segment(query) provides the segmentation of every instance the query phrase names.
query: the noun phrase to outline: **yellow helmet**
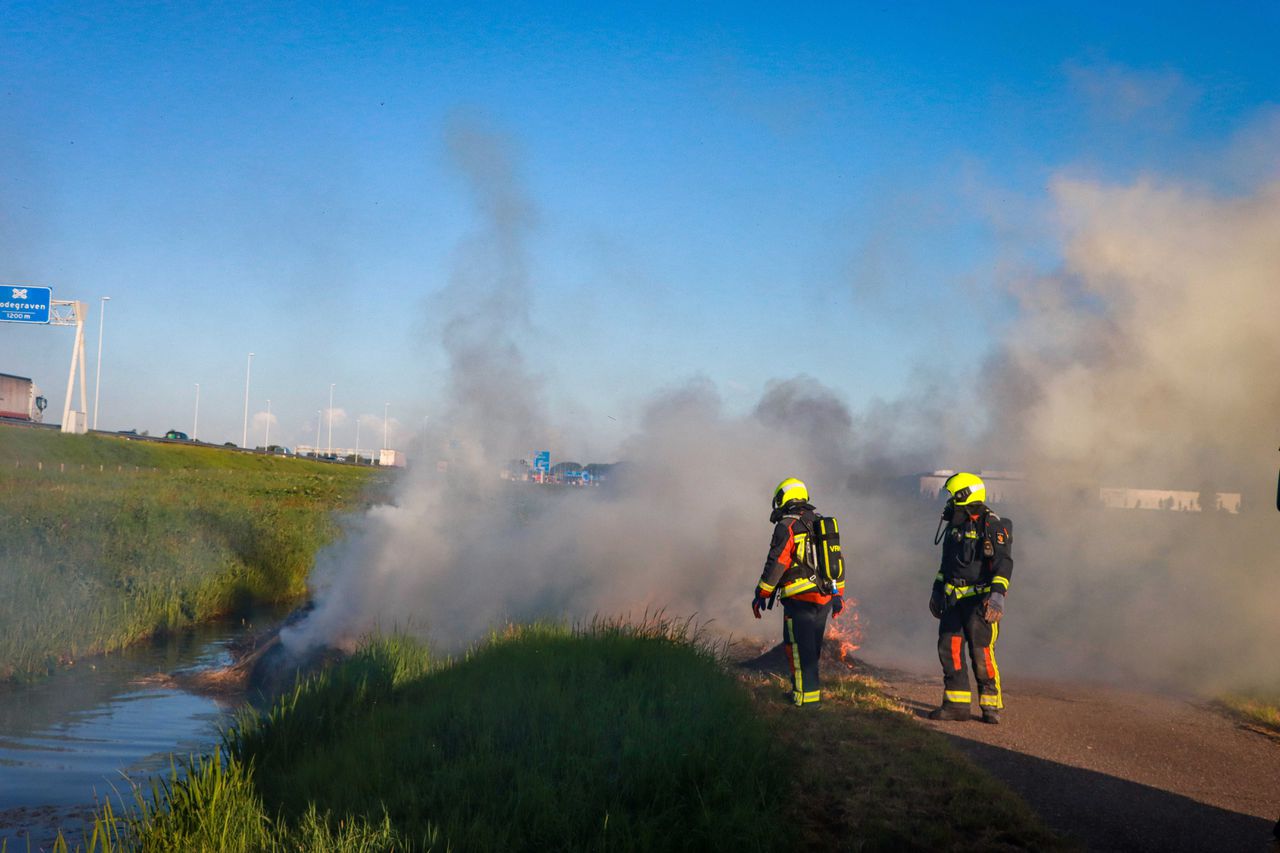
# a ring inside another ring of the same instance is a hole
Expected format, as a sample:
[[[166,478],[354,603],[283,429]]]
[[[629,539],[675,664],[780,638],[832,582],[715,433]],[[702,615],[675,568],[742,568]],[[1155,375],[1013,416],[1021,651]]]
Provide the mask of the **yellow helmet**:
[[[986,491],[984,482],[976,475],[965,472],[961,472],[953,475],[947,479],[943,485],[943,489],[949,493],[955,505],[961,506],[979,502],[985,502]]]
[[[807,502],[809,497],[806,485],[800,480],[796,478],[787,478],[780,482],[775,489],[772,502],[772,507],[777,510],[791,501],[797,500]]]

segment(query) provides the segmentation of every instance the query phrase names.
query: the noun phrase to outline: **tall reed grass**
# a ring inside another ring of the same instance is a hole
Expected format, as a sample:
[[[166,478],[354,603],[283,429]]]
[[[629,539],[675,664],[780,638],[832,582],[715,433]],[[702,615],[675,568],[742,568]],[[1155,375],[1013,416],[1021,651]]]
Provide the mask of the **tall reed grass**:
[[[211,448],[153,445],[97,436],[72,436],[40,431],[0,427],[0,637],[0,678],[36,674],[89,654],[115,650],[152,634],[172,630],[253,604],[284,601],[301,597],[315,553],[338,533],[334,512],[356,507],[373,474],[367,469],[235,453]]]

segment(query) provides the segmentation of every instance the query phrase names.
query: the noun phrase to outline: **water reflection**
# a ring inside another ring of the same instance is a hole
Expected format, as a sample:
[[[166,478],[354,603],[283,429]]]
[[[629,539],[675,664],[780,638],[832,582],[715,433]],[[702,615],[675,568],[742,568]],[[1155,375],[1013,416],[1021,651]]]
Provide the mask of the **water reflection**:
[[[229,644],[250,629],[250,623],[215,624],[118,653],[81,662],[42,681],[28,685],[0,685],[0,841],[7,840],[11,850],[26,850],[28,835],[33,851],[50,842],[60,825],[75,846],[96,801],[123,793],[132,799],[125,775],[138,780],[151,773],[168,771],[171,756],[206,751],[216,742],[219,729],[240,702],[192,694],[175,686],[165,675],[230,664]]]

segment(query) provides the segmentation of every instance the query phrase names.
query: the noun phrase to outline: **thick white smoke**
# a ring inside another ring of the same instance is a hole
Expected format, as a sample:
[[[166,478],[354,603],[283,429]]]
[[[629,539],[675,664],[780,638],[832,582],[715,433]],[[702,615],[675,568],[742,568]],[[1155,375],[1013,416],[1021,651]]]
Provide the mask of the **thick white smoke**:
[[[642,430],[622,447],[623,465],[610,486],[561,492],[498,480],[496,459],[481,459],[475,467],[455,459],[448,471],[415,469],[394,507],[378,507],[354,525],[348,537],[320,558],[315,583],[324,593],[310,621],[286,638],[291,641],[348,639],[373,625],[419,625],[438,642],[452,647],[472,640],[503,620],[665,611],[715,620],[726,629],[755,630],[747,605],[772,529],[767,519],[771,486],[791,471],[812,471],[809,481],[815,493],[841,494],[848,469],[838,447],[801,440],[779,424],[789,424],[813,435],[849,435],[848,415],[832,396],[808,380],[778,384],[753,414],[728,416],[710,384],[695,381],[659,396],[648,407]]]
[[[1280,183],[1244,198],[1221,198],[1146,181],[1120,187],[1061,180],[1054,188],[1064,233],[1066,263],[1060,275],[1025,287],[1022,320],[990,367],[1000,415],[987,446],[988,459],[1001,447],[1012,465],[1026,469],[1031,488],[1021,512],[1019,608],[1033,644],[1018,650],[1025,661],[1102,676],[1113,674],[1205,690],[1243,684],[1280,685],[1280,623],[1273,617],[1280,600],[1280,521],[1271,509],[1280,423],[1280,334]],[[1243,494],[1241,515],[1097,509],[1095,499],[1099,485]]]
[[[1210,690],[1242,682],[1278,684],[1279,525],[1264,509],[1276,462],[1280,307],[1280,185],[1243,199],[1219,199],[1147,183],[1118,187],[1064,181],[1055,185],[1066,262],[1057,276],[1020,285],[1021,319],[989,354],[966,352],[908,396],[853,413],[819,381],[801,376],[774,382],[752,413],[731,415],[710,383],[692,378],[649,401],[642,426],[618,452],[624,463],[610,487],[561,492],[498,480],[500,467],[550,435],[550,422],[520,348],[531,291],[523,249],[537,216],[520,188],[505,142],[490,134],[460,126],[450,138],[455,160],[473,188],[485,225],[463,251],[457,273],[437,305],[447,313],[442,340],[451,360],[450,410],[437,423],[444,472],[423,458],[405,478],[395,506],[378,507],[352,524],[348,537],[321,555],[313,579],[318,607],[284,638],[291,644],[342,643],[375,626],[414,626],[445,647],[465,645],[505,619],[569,618],[660,609],[711,620],[727,631],[771,638],[779,625],[753,621],[747,604],[769,540],[768,501],[772,486],[786,475],[805,478],[821,510],[841,517],[852,594],[863,602],[869,655],[932,661],[934,627],[925,607],[938,556],[931,541],[938,508],[903,495],[901,477],[934,467],[1019,469],[1027,475],[1025,498],[996,510],[1016,518],[1016,571],[1002,647],[1008,667],[1024,671],[1132,677]],[[1099,509],[1096,489],[1111,486],[1244,491],[1246,511],[1238,516]]]

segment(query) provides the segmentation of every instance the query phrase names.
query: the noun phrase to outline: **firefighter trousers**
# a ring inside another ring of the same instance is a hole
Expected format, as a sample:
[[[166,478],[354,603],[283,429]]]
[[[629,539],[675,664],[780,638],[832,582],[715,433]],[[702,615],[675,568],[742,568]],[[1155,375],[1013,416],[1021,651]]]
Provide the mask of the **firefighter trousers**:
[[[974,596],[958,601],[943,613],[939,626],[938,652],[944,675],[944,705],[959,705],[969,709],[971,702],[970,681],[963,661],[966,648],[978,687],[980,707],[998,710],[1003,707],[999,669],[995,658],[994,646],[999,633],[999,624],[989,624],[980,617],[982,596]]]
[[[831,609],[830,603],[824,604],[783,599],[783,642],[791,672],[793,701],[798,706],[820,702],[820,687],[819,664],[827,619]]]

